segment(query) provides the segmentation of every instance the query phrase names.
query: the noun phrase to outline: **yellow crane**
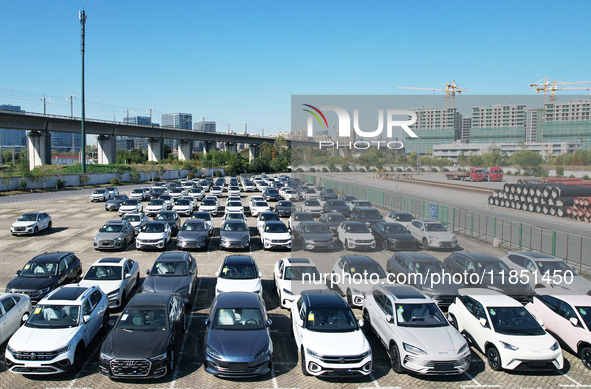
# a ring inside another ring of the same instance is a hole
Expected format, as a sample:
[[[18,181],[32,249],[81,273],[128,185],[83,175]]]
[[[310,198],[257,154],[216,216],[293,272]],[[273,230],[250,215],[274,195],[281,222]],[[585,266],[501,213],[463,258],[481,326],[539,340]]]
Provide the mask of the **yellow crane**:
[[[587,84],[591,84],[591,81],[585,81],[567,82],[557,81],[549,82],[547,77],[533,84],[530,84],[530,87],[535,89],[536,93],[543,92],[544,96],[544,103],[546,103],[547,92],[551,92],[550,97],[550,103],[554,103],[556,98],[555,92],[558,90],[591,90],[591,85],[584,85]],[[583,85],[579,87],[566,87],[562,85]]]
[[[471,91],[468,89],[461,87],[456,84],[455,80],[452,80],[452,83],[446,83],[445,89],[437,88],[432,88],[410,87],[402,87],[400,86],[397,88],[402,89],[421,90],[441,92],[445,92],[446,96],[446,109],[449,105],[449,100],[451,96],[451,107],[454,108],[454,98],[456,93],[460,94],[465,91]]]

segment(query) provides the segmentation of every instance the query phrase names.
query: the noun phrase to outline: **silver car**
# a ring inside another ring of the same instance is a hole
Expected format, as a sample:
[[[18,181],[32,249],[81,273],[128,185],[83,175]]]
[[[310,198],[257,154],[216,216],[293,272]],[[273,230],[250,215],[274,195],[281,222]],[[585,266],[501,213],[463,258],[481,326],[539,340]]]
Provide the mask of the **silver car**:
[[[220,229],[220,247],[223,249],[230,249],[234,248],[241,249],[248,249],[250,245],[250,235],[248,225],[243,220],[228,220],[223,223]]]
[[[130,242],[134,241],[135,235],[133,226],[126,220],[116,220],[107,222],[99,229],[99,233],[94,238],[94,250],[113,249],[124,250]]]
[[[146,214],[142,212],[130,212],[123,215],[121,220],[128,220],[134,229],[135,236],[136,235],[138,235],[141,229],[149,220]]]

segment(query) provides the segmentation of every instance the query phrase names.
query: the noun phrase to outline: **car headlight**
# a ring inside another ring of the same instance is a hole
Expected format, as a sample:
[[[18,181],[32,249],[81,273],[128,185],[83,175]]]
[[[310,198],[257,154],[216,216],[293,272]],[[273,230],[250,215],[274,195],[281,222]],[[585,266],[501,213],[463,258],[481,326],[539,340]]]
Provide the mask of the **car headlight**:
[[[51,289],[51,287],[46,287],[48,288],[45,288],[38,290],[38,293],[46,293],[50,291]]]
[[[17,351],[15,350],[9,346],[7,346],[7,351],[8,351],[13,354]]]
[[[398,243],[398,240],[394,238],[388,238],[388,242],[389,242],[393,244]]]
[[[108,293],[107,294],[108,297],[114,296],[119,294],[117,293],[121,292],[120,291],[119,287],[118,289],[112,291]]]
[[[70,349],[70,345],[68,343],[68,345],[54,351],[55,354],[61,354],[66,352]]]
[[[313,357],[317,358],[321,358],[323,356],[319,354],[308,348],[306,348],[307,353]]]
[[[155,292],[154,288],[153,288],[149,286],[144,284],[142,288],[142,292],[147,292],[151,293]]]
[[[370,347],[368,350],[360,355],[361,358],[365,358],[373,353],[372,352],[371,348]]]
[[[166,351],[165,353],[149,358],[150,360],[155,361],[161,361],[166,360],[167,356],[167,355]]]
[[[406,351],[415,354],[427,354],[425,351],[417,347],[404,343],[403,342],[403,346]]]
[[[467,350],[468,349],[468,345],[466,342],[458,351],[457,353],[460,354]]]
[[[259,358],[264,356],[268,354],[270,352],[270,348],[267,344],[267,346],[258,352],[255,356],[255,358]]]
[[[550,350],[555,351],[559,349],[559,347],[560,347],[558,342],[557,341],[551,346]]]
[[[503,345],[504,348],[514,351],[518,350],[518,347],[512,345],[504,342],[502,341],[500,341],[501,345]]]
[[[295,296],[293,295],[295,294],[290,291],[284,288],[282,289],[283,293],[286,293],[284,294],[291,296]]]
[[[206,346],[206,353],[215,358],[221,359],[222,358],[221,354],[220,354],[214,349],[211,346],[207,345]]]
[[[185,293],[188,293],[189,289],[189,286],[185,286],[185,287],[180,288],[175,291],[175,293],[181,294],[181,295]]]

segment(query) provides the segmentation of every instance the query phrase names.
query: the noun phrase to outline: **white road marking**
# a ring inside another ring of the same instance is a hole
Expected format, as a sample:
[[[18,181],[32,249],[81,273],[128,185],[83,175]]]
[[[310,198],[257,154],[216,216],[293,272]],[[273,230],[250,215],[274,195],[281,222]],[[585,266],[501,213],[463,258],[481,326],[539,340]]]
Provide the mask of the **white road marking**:
[[[591,385],[584,385],[578,382],[569,376],[567,374],[560,371],[559,372],[560,374],[575,384],[576,385],[560,385],[558,386],[565,387],[588,387]]]

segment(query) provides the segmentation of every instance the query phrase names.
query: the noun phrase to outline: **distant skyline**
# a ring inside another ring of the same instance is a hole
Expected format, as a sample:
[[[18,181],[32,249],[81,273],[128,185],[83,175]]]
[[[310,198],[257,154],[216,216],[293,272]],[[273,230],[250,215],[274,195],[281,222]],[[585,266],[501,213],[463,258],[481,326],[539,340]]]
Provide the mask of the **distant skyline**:
[[[292,3],[264,1],[252,3],[238,2],[79,1],[55,2],[35,0],[26,2],[5,2],[0,13],[0,32],[4,38],[0,68],[0,104],[20,105],[26,111],[43,112],[42,97],[46,97],[48,114],[70,115],[70,94],[74,95],[74,116],[80,116],[80,24],[77,13],[84,6],[87,16],[86,86],[87,118],[123,121],[129,108],[130,116],[148,116],[152,107],[153,122],[160,123],[162,114],[184,112],[192,114],[194,121],[217,121],[218,131],[242,132],[246,122],[250,133],[289,131],[291,95],[330,94],[432,94],[428,92],[397,89],[401,86],[444,88],[445,83],[453,80],[469,90],[455,101],[470,95],[536,95],[528,85],[546,77],[563,81],[591,81],[588,20],[591,4],[585,1],[555,2],[544,1],[448,2],[333,1]],[[564,91],[563,95],[582,94],[589,95],[589,91]]]

